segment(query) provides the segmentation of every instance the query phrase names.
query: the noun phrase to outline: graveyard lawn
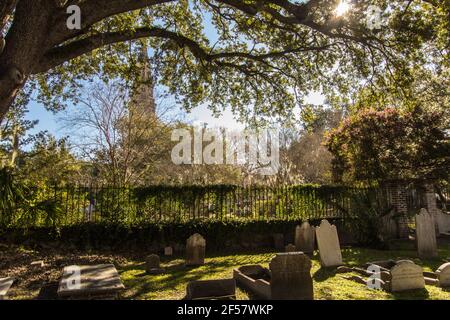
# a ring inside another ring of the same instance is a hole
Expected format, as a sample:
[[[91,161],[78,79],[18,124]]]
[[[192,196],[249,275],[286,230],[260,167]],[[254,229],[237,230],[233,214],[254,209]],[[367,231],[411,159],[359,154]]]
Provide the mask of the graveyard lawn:
[[[15,276],[18,280],[11,290],[9,299],[49,299],[56,298],[57,281],[61,275],[63,266],[71,264],[88,264],[115,263],[126,289],[122,294],[122,299],[181,299],[185,296],[187,282],[195,280],[204,280],[224,278],[232,278],[232,269],[243,265],[260,264],[267,267],[275,251],[266,251],[226,254],[207,255],[204,266],[185,268],[183,257],[161,257],[161,267],[166,269],[165,274],[148,275],[145,271],[146,266],[145,261],[146,254],[138,253],[79,253],[69,253],[56,250],[50,250],[34,251],[16,247],[5,249],[0,247],[0,277]],[[315,299],[355,300],[366,299],[433,299],[450,300],[450,290],[427,285],[425,290],[418,290],[393,294],[382,291],[370,290],[364,285],[342,278],[351,275],[359,275],[355,273],[336,274],[335,269],[324,269],[320,267],[319,258],[316,250],[312,262],[312,271]],[[432,259],[418,259],[412,243],[403,243],[396,243],[395,248],[389,251],[384,251],[361,248],[343,248],[342,253],[344,264],[352,266],[359,266],[369,261],[392,259],[410,259],[423,267],[424,271],[435,271],[450,255],[450,246],[448,242],[439,244],[439,257]],[[237,299],[247,299],[251,298],[248,293],[237,289]],[[30,263],[36,260],[45,260],[45,267],[30,267]]]

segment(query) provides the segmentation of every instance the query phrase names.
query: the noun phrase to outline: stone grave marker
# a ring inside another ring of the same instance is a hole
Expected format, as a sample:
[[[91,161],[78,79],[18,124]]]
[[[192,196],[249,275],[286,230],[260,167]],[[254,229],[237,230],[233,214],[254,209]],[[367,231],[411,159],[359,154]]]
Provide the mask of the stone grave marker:
[[[270,286],[271,290],[271,299],[276,300],[314,300],[313,288],[313,284],[310,272],[311,268],[311,260],[307,255],[301,252],[292,252],[290,253],[279,253],[273,258],[269,265],[271,276]]]
[[[450,262],[449,262],[442,265],[438,268],[436,272],[439,282],[439,286],[442,287],[450,287]]]
[[[15,280],[15,279],[10,277],[8,278],[0,278],[0,300],[6,300],[7,298],[8,291],[9,291]]]
[[[146,258],[146,272],[149,274],[159,274],[163,272],[163,269],[160,268],[160,258],[158,255],[154,254],[150,255]]]
[[[71,266],[64,267],[63,274],[59,283],[59,287],[57,293],[60,298],[77,299],[116,299],[121,291],[125,289],[125,288],[114,265],[110,264],[101,264],[103,265]]]
[[[409,260],[400,260],[391,270],[391,292],[398,292],[416,289],[421,289],[425,287],[425,281],[423,275],[423,271],[421,267],[417,265],[413,262]]]
[[[285,252],[295,252],[297,251],[296,246],[292,244],[288,244],[285,248]]]
[[[186,245],[186,266],[196,266],[203,265],[205,256],[206,242],[204,238],[199,234],[197,233],[188,238]]]
[[[236,296],[236,283],[235,279],[219,279],[217,280],[210,280],[192,281],[188,283],[186,291],[186,295],[185,300],[235,300]]]
[[[417,248],[419,257],[424,258],[429,258],[438,256],[436,238],[435,223],[433,217],[429,214],[427,210],[422,208],[419,214],[415,216],[416,224],[416,234]]]
[[[173,248],[169,246],[167,247],[165,247],[164,250],[164,255],[167,256],[172,256],[173,254]]]
[[[305,221],[300,225],[302,226],[297,226],[295,232],[295,245],[297,249],[297,251],[300,251],[308,254],[313,253],[314,249],[315,235],[315,228]]]
[[[319,252],[321,264],[324,267],[334,267],[339,266],[343,264],[341,251],[336,226],[332,225],[326,220],[322,220],[320,226],[315,228],[317,241]]]
[[[438,226],[438,230],[440,234],[448,234],[450,231],[450,214],[442,212],[441,210],[437,210],[436,215],[436,222]]]

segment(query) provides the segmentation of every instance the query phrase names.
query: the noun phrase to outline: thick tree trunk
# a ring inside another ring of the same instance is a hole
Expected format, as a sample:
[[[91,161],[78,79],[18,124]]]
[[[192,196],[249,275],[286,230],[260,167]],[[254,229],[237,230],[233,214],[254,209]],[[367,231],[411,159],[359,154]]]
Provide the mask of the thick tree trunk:
[[[21,88],[23,87],[23,84],[17,84],[10,80],[6,79],[7,80],[0,80],[0,123],[2,122],[10,107],[14,101]]]
[[[5,40],[6,42],[3,52],[0,53],[0,122],[4,118],[10,107],[29,75],[33,74],[33,70],[36,69],[36,62],[39,61],[44,51],[48,45],[47,35],[51,27],[51,15],[55,5],[53,0],[21,0],[17,2],[14,21],[7,33]]]

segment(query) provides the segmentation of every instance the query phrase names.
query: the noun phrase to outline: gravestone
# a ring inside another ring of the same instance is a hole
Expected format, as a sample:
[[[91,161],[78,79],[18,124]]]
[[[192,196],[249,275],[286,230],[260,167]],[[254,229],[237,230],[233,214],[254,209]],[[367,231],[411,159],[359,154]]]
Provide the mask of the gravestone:
[[[281,251],[284,249],[284,235],[280,233],[275,233],[277,234],[273,234],[274,246],[275,249]]]
[[[186,245],[186,266],[194,266],[203,265],[204,263],[206,243],[205,239],[201,235],[197,233],[188,238]]]
[[[400,260],[391,270],[391,292],[398,292],[416,289],[421,289],[425,287],[425,281],[423,275],[423,271],[421,267],[415,264],[409,260]]]
[[[295,245],[297,249],[297,251],[300,251],[306,253],[313,253],[314,249],[315,235],[315,228],[312,226],[307,222],[302,222],[301,226],[297,226],[295,232]]]
[[[73,266],[64,267],[63,274],[59,283],[59,287],[57,293],[60,298],[79,299],[111,299],[118,298],[119,292],[125,289],[125,288],[114,265],[110,264],[101,264],[103,265]]]
[[[438,268],[436,272],[439,282],[439,286],[442,287],[450,287],[450,262],[449,262],[442,265]]]
[[[7,298],[8,291],[9,291],[15,280],[14,278],[0,278],[0,300],[6,300]]]
[[[296,246],[292,244],[288,244],[285,248],[285,252],[295,252],[297,251]]]
[[[438,226],[438,230],[440,234],[445,234],[450,232],[450,214],[442,212],[441,210],[437,210],[436,215],[436,222]]]
[[[438,256],[437,248],[435,228],[435,224],[432,215],[429,214],[427,210],[422,208],[419,214],[415,216],[416,224],[416,234],[417,248],[419,257],[424,258],[429,258]]]
[[[164,252],[165,256],[172,256],[173,254],[173,248],[169,246],[164,248]]]
[[[163,269],[160,268],[160,259],[158,255],[154,254],[150,255],[146,258],[146,272],[149,274],[159,274],[163,272]]]
[[[236,283],[235,279],[219,279],[217,280],[210,280],[192,281],[188,283],[186,291],[186,295],[185,300],[235,300],[236,296]]]
[[[395,218],[395,212],[392,212],[386,215],[385,215],[380,218],[381,225],[380,230],[380,237],[384,240],[394,239],[397,237],[398,233],[398,226],[397,222]]]
[[[332,225],[326,220],[322,220],[320,226],[315,228],[317,241],[319,252],[321,264],[324,267],[334,267],[342,265],[342,256],[336,226]]]
[[[280,253],[275,256],[270,263],[269,266],[271,273],[271,280],[270,284],[271,292],[271,299],[276,300],[312,300],[314,299],[312,278],[310,274],[311,266],[311,260],[307,255],[301,252],[292,252],[290,253]]]

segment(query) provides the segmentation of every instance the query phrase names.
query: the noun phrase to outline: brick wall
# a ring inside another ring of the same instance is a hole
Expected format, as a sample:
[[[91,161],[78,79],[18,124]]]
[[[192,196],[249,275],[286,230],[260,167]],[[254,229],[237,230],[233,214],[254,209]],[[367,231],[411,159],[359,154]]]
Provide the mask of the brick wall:
[[[397,218],[397,237],[401,239],[404,238],[408,238],[409,234],[409,231],[407,215],[408,211],[407,199],[406,182],[397,181],[386,184],[387,192],[389,198],[389,202],[393,205]]]

